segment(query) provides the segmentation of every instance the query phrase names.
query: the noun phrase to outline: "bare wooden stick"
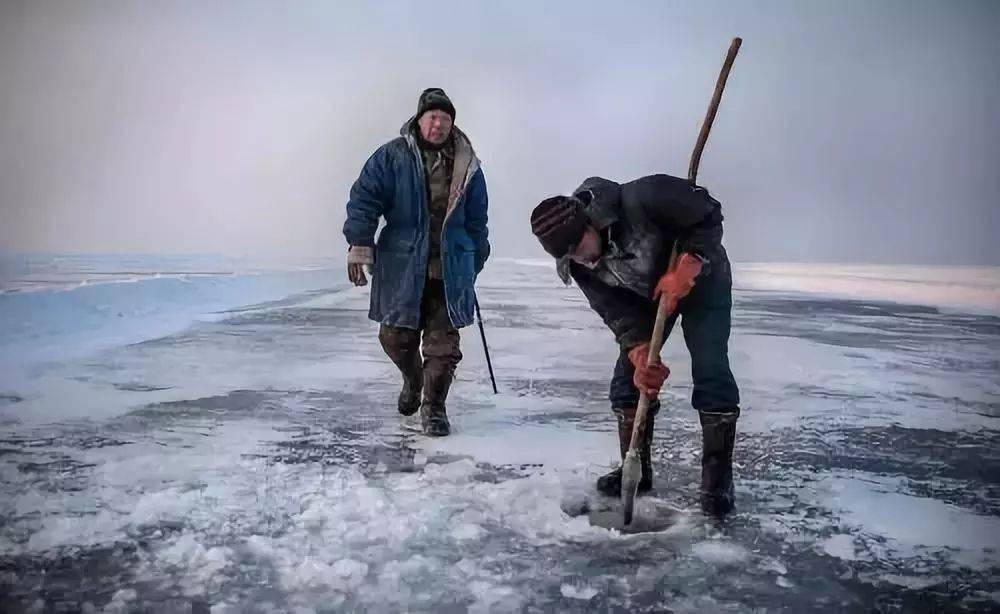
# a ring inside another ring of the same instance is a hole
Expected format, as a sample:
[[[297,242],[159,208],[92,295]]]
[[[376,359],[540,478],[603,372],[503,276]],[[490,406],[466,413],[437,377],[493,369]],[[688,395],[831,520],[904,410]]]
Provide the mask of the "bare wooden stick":
[[[691,183],[695,183],[702,153],[708,138],[709,133],[713,124],[729,74],[742,42],[741,38],[737,37],[733,39],[718,78],[715,90],[699,134],[690,162],[688,178]]]
[[[640,397],[634,420],[629,449],[622,463],[622,489],[624,524],[629,525],[633,518],[634,501],[641,475],[641,464],[638,453],[637,447],[644,429],[651,399],[641,390]],[[733,39],[717,81],[716,87],[708,109],[691,158],[688,177],[692,185],[696,183],[697,173],[702,153],[717,112],[729,73],[742,42],[742,38]],[[660,361],[660,353],[664,339],[663,334],[666,322],[671,315],[667,308],[667,302],[662,295],[658,302],[656,318],[647,359],[647,365],[653,365]],[[673,270],[678,256],[676,240],[670,258],[668,270]]]

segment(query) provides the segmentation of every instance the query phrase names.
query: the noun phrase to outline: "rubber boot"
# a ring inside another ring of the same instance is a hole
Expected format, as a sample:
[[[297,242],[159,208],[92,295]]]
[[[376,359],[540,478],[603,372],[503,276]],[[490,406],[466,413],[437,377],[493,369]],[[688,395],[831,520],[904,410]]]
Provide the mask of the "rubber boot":
[[[650,453],[654,423],[654,417],[651,413],[647,413],[645,429],[642,439],[639,443],[639,451],[642,474],[636,493],[642,494],[652,490],[652,470]],[[634,407],[615,412],[618,419],[618,429],[620,449],[620,454],[623,461],[629,449],[636,411]],[[600,493],[609,496],[617,497],[621,495],[622,473],[622,467],[620,466],[613,471],[598,478],[597,483],[597,488]]]
[[[415,369],[403,373],[403,382],[401,390],[399,394],[397,407],[400,414],[404,416],[411,416],[417,412],[421,404],[421,395],[423,387],[423,374],[421,366]]]
[[[449,369],[424,369],[423,402],[420,407],[421,415],[421,425],[425,434],[431,436],[446,436],[450,434],[450,425],[446,410],[446,401],[449,389],[453,379],[453,371]]]
[[[702,474],[700,493],[701,507],[705,513],[718,516],[728,514],[734,507],[734,488],[732,472],[732,456],[735,442],[736,424],[739,414],[739,409],[725,412],[699,412],[703,435]]]
[[[398,397],[397,406],[398,412],[404,416],[410,416],[416,413],[420,405],[421,391],[423,384],[423,369],[420,351],[420,333],[414,330],[390,326],[382,325],[379,332],[379,340],[386,354],[399,370],[403,378],[401,390]]]

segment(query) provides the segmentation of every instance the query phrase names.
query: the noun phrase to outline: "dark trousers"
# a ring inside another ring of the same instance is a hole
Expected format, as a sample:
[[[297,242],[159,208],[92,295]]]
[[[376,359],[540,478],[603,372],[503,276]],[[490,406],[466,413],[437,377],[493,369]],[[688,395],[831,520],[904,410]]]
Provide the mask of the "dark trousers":
[[[381,324],[379,335],[379,340],[386,354],[406,377],[418,377],[424,369],[428,374],[452,376],[462,357],[460,346],[460,332],[452,326],[448,313],[443,281],[438,279],[428,279],[422,295],[420,329],[411,329]],[[421,339],[423,344],[421,353]]]
[[[713,263],[713,271],[708,275],[698,279],[692,292],[679,302],[677,311],[667,322],[663,338],[668,338],[679,316],[685,341],[690,354],[693,383],[692,405],[696,410],[714,412],[737,410],[739,403],[739,391],[729,365],[728,350],[731,322],[731,274],[728,262]],[[615,366],[610,388],[610,399],[613,410],[618,414],[622,409],[637,407],[640,394],[633,384],[634,368],[626,353],[622,350]],[[660,409],[658,401],[650,406],[650,412],[654,414]]]

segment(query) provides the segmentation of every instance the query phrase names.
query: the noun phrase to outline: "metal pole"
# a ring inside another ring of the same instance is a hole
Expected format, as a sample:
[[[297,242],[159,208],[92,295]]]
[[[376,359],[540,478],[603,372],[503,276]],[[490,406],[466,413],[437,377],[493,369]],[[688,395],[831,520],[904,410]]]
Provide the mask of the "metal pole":
[[[477,318],[483,344],[485,355],[493,389],[494,394],[498,394],[498,391],[496,381],[493,370],[487,342],[479,304],[477,296],[474,299]]]

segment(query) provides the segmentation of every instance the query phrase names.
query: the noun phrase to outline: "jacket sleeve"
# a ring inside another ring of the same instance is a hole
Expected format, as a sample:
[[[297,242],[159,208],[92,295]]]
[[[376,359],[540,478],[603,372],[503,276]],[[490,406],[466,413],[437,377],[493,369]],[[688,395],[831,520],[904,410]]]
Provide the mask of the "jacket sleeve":
[[[591,272],[577,263],[571,263],[569,267],[571,276],[583,292],[591,307],[601,318],[614,335],[621,349],[627,351],[634,347],[650,341],[655,320],[655,305],[649,301],[624,288],[610,286],[595,278]]]
[[[381,146],[366,162],[358,178],[353,185],[350,192],[350,199],[347,205],[347,218],[344,224],[343,233],[349,245],[353,247],[374,247],[374,236],[378,227],[379,219],[390,204],[392,189],[394,182],[394,172],[387,146]]]
[[[475,270],[477,274],[481,272],[491,252],[491,248],[488,238],[488,196],[486,184],[483,172],[480,167],[476,172],[471,181],[466,195],[465,210],[465,225],[466,231],[475,244]]]
[[[665,235],[678,237],[679,253],[690,252],[710,260],[718,253],[723,234],[721,204],[711,196],[705,188],[691,185],[683,179],[662,175],[654,175],[640,180],[640,198],[647,215],[652,222],[661,228]]]

